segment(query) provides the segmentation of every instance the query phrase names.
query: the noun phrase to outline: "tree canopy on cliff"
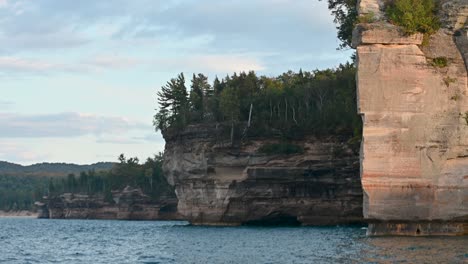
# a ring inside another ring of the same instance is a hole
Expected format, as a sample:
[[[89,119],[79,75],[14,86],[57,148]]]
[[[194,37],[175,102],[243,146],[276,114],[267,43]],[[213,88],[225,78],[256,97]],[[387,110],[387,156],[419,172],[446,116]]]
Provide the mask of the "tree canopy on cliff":
[[[217,122],[241,126],[240,131],[248,132],[248,136],[262,136],[281,135],[285,137],[298,137],[308,134],[335,134],[360,135],[361,121],[357,114],[355,86],[355,76],[356,70],[353,64],[347,63],[339,66],[335,69],[293,72],[289,71],[277,77],[257,76],[255,72],[247,72],[235,73],[220,80],[216,78],[211,86],[208,82],[207,77],[202,74],[193,75],[190,94],[182,82],[178,82],[183,74],[167,83],[158,94],[159,110],[154,117],[155,128],[164,131],[170,128],[174,130],[181,129],[190,124]],[[175,101],[171,94],[183,95]],[[183,101],[185,107],[179,107]]]

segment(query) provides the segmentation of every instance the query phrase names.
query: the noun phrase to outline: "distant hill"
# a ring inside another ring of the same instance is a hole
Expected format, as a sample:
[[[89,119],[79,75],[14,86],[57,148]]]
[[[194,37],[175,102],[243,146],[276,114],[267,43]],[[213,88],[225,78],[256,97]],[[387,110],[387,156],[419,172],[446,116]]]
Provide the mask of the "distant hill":
[[[106,171],[111,169],[115,163],[111,162],[99,162],[94,164],[88,165],[82,165],[63,163],[42,163],[24,166],[17,164],[4,161],[0,161],[0,175],[21,175],[25,176],[27,175],[50,176],[63,176],[67,175],[71,173],[78,174],[83,171],[95,170],[96,171]]]

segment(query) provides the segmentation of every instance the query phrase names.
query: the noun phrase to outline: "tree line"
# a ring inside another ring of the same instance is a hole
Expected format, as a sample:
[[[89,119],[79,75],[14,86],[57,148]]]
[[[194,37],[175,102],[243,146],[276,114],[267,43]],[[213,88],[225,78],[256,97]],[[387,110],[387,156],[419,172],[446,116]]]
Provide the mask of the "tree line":
[[[103,195],[107,201],[112,202],[112,191],[121,190],[128,186],[140,189],[147,195],[156,201],[162,197],[175,195],[172,187],[169,185],[164,177],[162,167],[162,152],[152,157],[148,158],[144,163],[140,163],[139,158],[127,158],[122,154],[118,157],[119,162],[114,165],[109,171],[98,171],[94,170],[84,171],[78,174],[71,173],[64,177],[5,175],[0,175],[0,210],[8,211],[13,210],[32,210],[35,201],[41,201],[45,195],[51,198],[64,193],[69,193],[95,195]]]
[[[155,115],[153,123],[157,130],[165,131],[169,129],[176,131],[188,125],[206,122],[218,122],[230,125],[231,142],[235,137],[250,136],[270,136],[277,135],[287,138],[299,138],[305,135],[315,135],[340,134],[359,137],[362,125],[360,118],[357,114],[356,97],[356,69],[353,63],[340,64],[334,69],[295,72],[289,71],[276,77],[258,76],[254,71],[231,74],[220,80],[217,76],[211,84],[206,75],[200,74],[193,74],[189,90],[183,73],[172,79],[157,92],[159,109]],[[234,131],[240,131],[235,136]]]

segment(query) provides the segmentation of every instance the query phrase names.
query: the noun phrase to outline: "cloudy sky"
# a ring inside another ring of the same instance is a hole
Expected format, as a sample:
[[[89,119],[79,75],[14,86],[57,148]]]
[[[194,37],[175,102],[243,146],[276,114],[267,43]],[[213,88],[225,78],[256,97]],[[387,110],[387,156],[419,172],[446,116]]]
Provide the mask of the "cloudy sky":
[[[202,71],[212,78],[236,71],[254,70],[263,75],[272,76],[288,70],[308,70],[335,66],[349,57],[351,51],[336,51],[337,43],[333,22],[325,3],[314,0],[82,0],[0,0],[0,159],[25,164],[40,162],[72,162],[81,164],[102,161],[115,161],[120,152],[143,159],[164,149],[164,141],[151,125],[153,115],[157,106],[155,96],[158,89],[177,73],[183,72],[188,76]]]

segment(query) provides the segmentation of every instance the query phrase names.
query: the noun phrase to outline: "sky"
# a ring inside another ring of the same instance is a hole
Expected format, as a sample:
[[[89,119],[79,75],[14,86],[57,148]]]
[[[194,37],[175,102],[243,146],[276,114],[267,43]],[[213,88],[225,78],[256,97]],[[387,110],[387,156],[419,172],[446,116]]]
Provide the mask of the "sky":
[[[75,1],[54,0],[0,0],[0,159],[26,165],[41,162],[61,162],[87,164],[102,161],[115,161],[120,153],[142,160],[164,150],[164,139],[153,128],[152,119],[157,107],[156,92],[169,80],[182,71],[189,80],[193,73],[205,73],[212,81],[215,76],[223,77],[234,72],[253,70],[262,75],[274,76],[289,70],[310,70],[334,67],[348,59],[352,51],[337,51],[338,42],[334,23],[325,2],[314,0],[86,0]]]

